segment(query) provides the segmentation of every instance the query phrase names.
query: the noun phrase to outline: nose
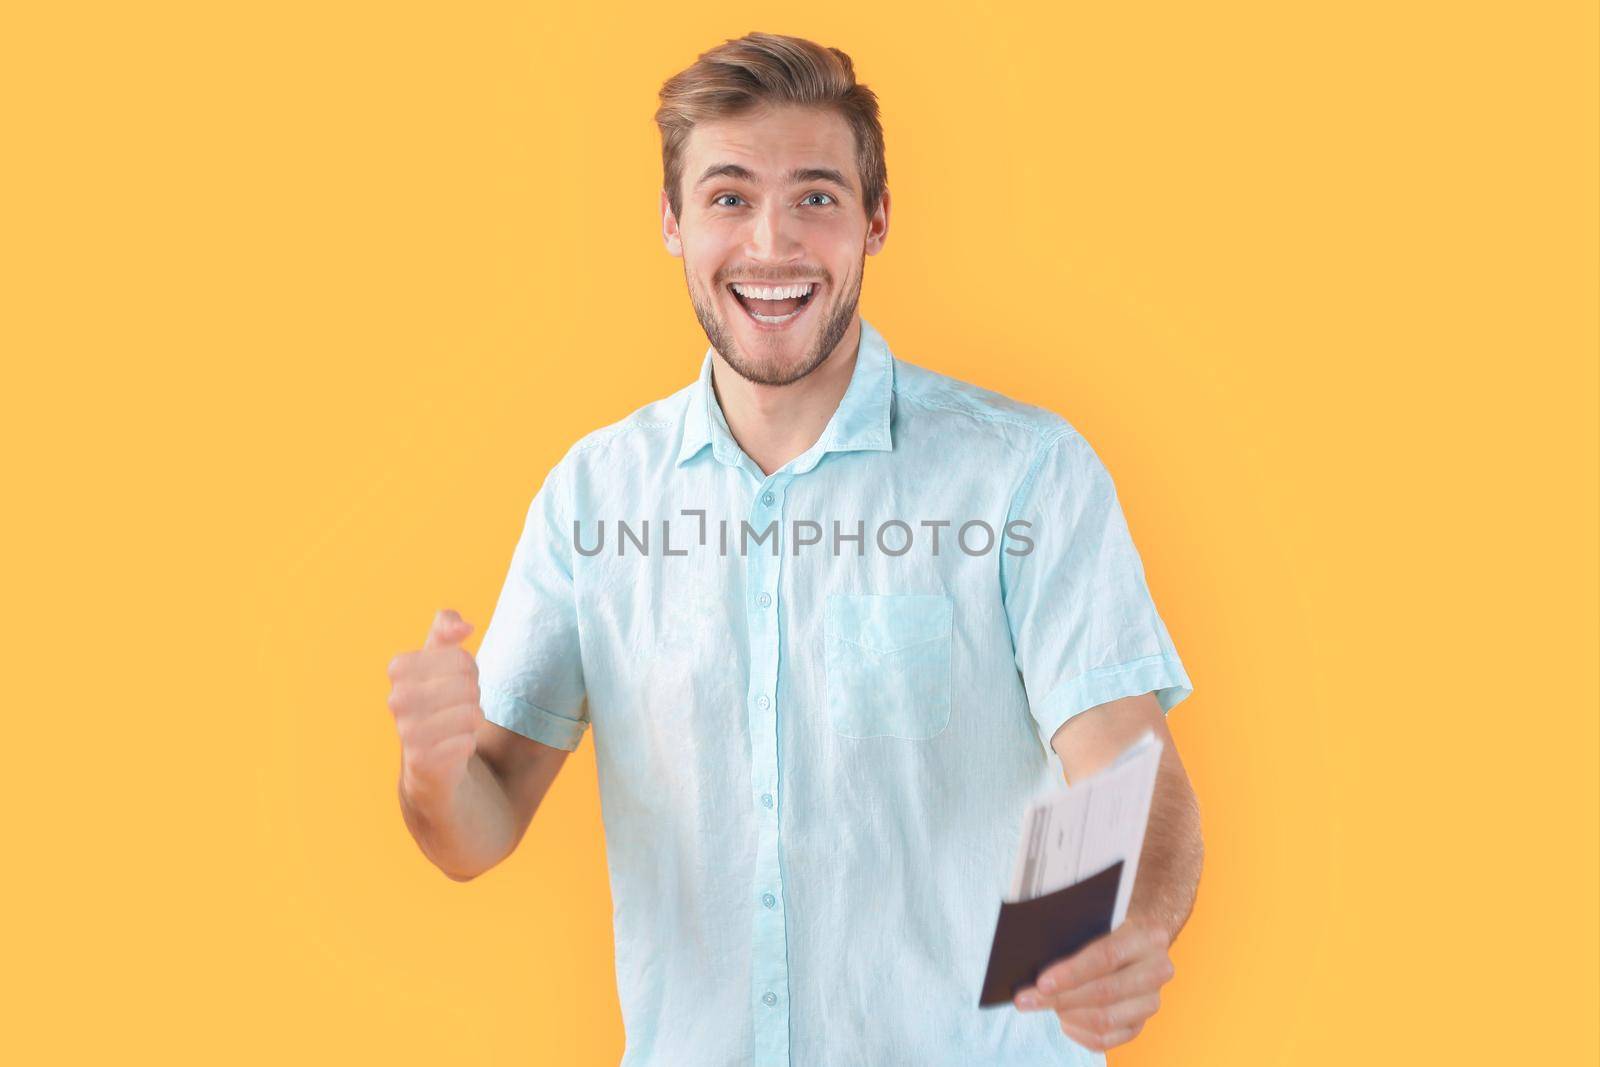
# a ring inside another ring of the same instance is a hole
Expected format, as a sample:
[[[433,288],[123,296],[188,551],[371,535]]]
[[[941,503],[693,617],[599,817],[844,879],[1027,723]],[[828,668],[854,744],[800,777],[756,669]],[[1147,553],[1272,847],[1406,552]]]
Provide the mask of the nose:
[[[753,221],[747,243],[747,253],[752,260],[768,262],[784,262],[801,257],[801,245],[797,238],[794,228],[797,224],[792,221],[780,199],[774,198],[766,207],[753,213]]]

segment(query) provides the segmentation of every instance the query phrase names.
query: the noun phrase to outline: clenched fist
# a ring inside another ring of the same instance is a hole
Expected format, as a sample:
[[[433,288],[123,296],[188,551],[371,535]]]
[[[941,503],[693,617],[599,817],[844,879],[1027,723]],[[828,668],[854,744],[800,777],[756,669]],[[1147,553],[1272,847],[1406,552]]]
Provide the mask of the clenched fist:
[[[399,654],[389,663],[388,674],[392,684],[388,705],[395,719],[402,746],[402,788],[408,797],[429,799],[451,797],[466,774],[475,746],[475,731],[483,719],[478,684],[478,670],[474,657],[459,644],[473,628],[452,609],[438,611],[422,649]]]

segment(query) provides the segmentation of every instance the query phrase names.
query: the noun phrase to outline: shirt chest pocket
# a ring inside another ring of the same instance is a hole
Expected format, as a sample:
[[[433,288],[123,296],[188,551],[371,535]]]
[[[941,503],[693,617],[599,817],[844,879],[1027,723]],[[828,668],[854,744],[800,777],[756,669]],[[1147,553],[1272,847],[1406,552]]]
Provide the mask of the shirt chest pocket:
[[[890,737],[925,740],[938,734],[948,725],[951,709],[953,621],[953,602],[948,594],[885,595],[836,593],[827,598],[825,620],[826,712],[836,733],[851,738]]]

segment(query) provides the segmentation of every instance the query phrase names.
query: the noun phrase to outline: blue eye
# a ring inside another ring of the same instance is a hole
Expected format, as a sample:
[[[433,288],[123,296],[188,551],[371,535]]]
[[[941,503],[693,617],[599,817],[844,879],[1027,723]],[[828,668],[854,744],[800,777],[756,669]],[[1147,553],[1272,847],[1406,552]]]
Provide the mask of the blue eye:
[[[831,194],[820,192],[815,192],[806,196],[805,201],[809,201],[816,197],[821,197],[826,202],[816,206],[831,206],[835,201]],[[742,200],[736,193],[721,194],[713,199],[713,205],[718,206],[733,206],[722,202],[729,199]]]

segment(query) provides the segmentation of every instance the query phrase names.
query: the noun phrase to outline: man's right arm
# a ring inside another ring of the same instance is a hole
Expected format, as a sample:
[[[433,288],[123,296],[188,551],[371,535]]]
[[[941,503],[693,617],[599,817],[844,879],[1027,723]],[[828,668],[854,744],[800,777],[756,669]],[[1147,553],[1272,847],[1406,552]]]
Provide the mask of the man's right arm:
[[[409,781],[403,765],[399,783],[399,794],[404,821],[424,854],[451,879],[467,882],[501,862],[514,851],[569,753],[528,738],[482,718],[475,728],[476,749],[452,794],[431,793],[422,783]]]
[[[405,822],[425,855],[450,878],[466,882],[501,862],[516,848],[566,757],[588,725],[570,535],[575,508],[570,473],[565,460],[551,469],[528,508],[491,620],[475,656],[460,645],[472,627],[453,610],[439,611],[422,650],[400,654],[389,667],[394,690],[389,701],[400,733],[402,761],[399,795]],[[479,682],[480,660],[485,686],[501,702],[495,722],[486,719]]]
[[[515,849],[564,760],[568,751],[540,743],[488,720],[482,711],[476,658],[459,644],[473,627],[448,608],[437,613],[421,650],[399,653],[387,668],[392,685],[388,702],[401,741],[401,767],[398,790],[404,821],[425,855],[453,880],[468,881],[497,864]]]

